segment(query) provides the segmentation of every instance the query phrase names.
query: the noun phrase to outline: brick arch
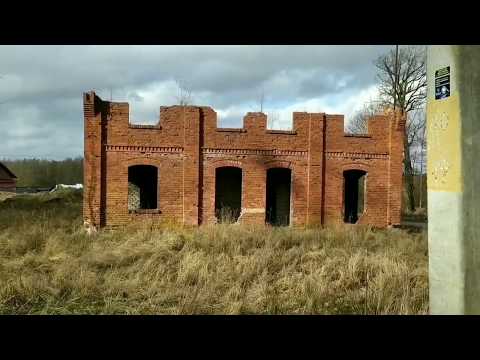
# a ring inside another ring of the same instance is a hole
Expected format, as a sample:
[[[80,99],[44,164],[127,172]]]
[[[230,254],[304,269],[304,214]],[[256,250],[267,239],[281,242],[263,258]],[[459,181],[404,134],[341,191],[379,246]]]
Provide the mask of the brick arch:
[[[341,170],[342,168],[342,177],[344,171],[355,170],[361,170],[366,172],[369,173],[370,171],[371,166],[367,164],[363,163],[349,163],[342,165]]]
[[[265,167],[267,170],[273,168],[284,168],[293,169],[292,163],[288,161],[278,160],[272,160],[264,163]]]
[[[329,176],[331,176],[336,179],[343,179],[343,175],[344,171],[353,170],[361,170],[366,172],[369,173],[371,169],[371,165],[365,163],[355,162],[351,162],[341,165],[339,170],[332,172],[331,172]]]
[[[214,169],[224,167],[234,167],[239,168],[243,170],[243,164],[241,161],[235,160],[228,160],[220,159],[212,162],[211,164]]]
[[[134,158],[129,159],[124,163],[127,167],[127,168],[132,166],[139,165],[147,165],[154,166],[158,168],[160,168],[160,164],[158,159],[153,159],[142,157],[136,157]]]

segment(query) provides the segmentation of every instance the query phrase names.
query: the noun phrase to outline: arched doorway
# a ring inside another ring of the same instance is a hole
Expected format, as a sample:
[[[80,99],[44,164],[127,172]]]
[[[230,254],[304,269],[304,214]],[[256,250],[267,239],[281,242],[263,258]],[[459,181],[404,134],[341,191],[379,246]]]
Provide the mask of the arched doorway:
[[[237,167],[220,167],[216,169],[215,178],[215,215],[218,221],[226,223],[236,222],[240,215],[241,210],[242,188],[242,169]]]
[[[365,209],[366,189],[366,172],[362,170],[349,170],[344,172],[344,222],[355,224]]]
[[[287,168],[272,168],[267,170],[266,193],[266,222],[272,225],[281,226],[288,226],[290,223],[290,208],[291,186],[291,169]]]

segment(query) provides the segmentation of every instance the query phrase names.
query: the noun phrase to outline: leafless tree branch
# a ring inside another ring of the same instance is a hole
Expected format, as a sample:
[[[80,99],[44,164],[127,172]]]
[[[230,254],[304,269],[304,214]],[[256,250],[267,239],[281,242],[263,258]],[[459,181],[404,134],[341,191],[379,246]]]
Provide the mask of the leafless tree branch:
[[[379,113],[382,113],[384,109],[383,105],[381,101],[377,100],[378,101],[371,101],[365,104],[363,108],[357,111],[352,117],[347,125],[346,132],[352,134],[368,134],[368,119],[373,116]]]
[[[269,111],[267,116],[268,126],[269,129],[279,129],[280,119],[280,115],[277,111],[273,110],[271,111]]]
[[[178,80],[175,80],[178,90],[177,97],[176,95],[177,103],[182,106],[187,106],[191,104],[192,102],[192,92],[190,87],[183,81],[181,81],[177,79]]]
[[[379,92],[383,102],[387,106],[392,106],[396,104],[402,112],[407,114],[407,123],[405,129],[404,170],[406,178],[407,191],[409,200],[409,207],[412,212],[415,208],[415,201],[413,183],[412,177],[415,172],[415,168],[419,161],[419,155],[422,160],[424,151],[418,151],[425,128],[425,118],[424,114],[421,110],[424,106],[426,98],[426,54],[425,49],[417,46],[408,46],[399,48],[397,69],[395,69],[395,52],[393,49],[389,52],[381,56],[374,62],[377,69],[377,79],[379,82]],[[399,80],[395,88],[395,78]]]

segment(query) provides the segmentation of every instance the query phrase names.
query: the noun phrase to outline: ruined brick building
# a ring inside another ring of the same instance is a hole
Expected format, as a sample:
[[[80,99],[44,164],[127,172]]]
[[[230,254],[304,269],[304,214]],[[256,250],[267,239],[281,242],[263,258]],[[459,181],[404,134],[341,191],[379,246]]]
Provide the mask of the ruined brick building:
[[[196,225],[222,221],[225,214],[242,223],[293,225],[347,223],[369,224],[380,227],[399,224],[401,208],[404,119],[391,113],[372,117],[368,123],[369,135],[349,135],[344,133],[344,116],[321,113],[294,112],[292,131],[267,130],[267,116],[262,113],[248,113],[244,118],[243,128],[217,128],[217,113],[209,107],[189,106],[160,107],[160,119],[158,125],[134,125],[129,122],[129,104],[104,101],[93,92],[84,93],[85,150],[84,173],[84,221],[94,227],[123,225],[139,219],[174,220],[187,225]]]
[[[0,163],[0,192],[16,192],[16,186],[17,178],[13,172],[8,169],[4,164]]]

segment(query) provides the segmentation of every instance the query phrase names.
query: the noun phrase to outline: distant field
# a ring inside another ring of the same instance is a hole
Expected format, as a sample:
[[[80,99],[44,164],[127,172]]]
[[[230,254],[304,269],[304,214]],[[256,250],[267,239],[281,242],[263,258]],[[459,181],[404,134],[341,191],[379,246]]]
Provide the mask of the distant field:
[[[363,227],[358,228],[302,229],[254,227],[233,225],[204,226],[194,230],[166,225],[158,229],[147,223],[132,226],[122,230],[101,232],[89,238],[82,229],[81,210],[81,192],[70,191],[42,195],[22,195],[0,202],[0,314],[7,314],[424,314],[428,313],[427,241],[424,233],[410,234],[403,230],[378,231]]]

